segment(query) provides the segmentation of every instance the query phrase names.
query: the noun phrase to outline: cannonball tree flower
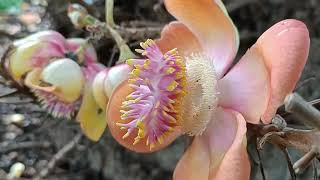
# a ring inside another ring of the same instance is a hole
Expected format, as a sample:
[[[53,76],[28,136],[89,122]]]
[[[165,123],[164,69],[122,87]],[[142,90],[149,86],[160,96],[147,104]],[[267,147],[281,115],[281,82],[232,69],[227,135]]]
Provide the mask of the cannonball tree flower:
[[[178,136],[182,134],[194,135],[194,139],[180,160],[174,172],[174,179],[249,179],[250,166],[246,149],[246,122],[255,123],[269,123],[286,95],[293,90],[307,59],[310,41],[308,30],[301,21],[290,19],[282,21],[274,25],[260,36],[256,43],[250,48],[235,66],[231,67],[232,62],[236,55],[239,43],[238,33],[221,0],[165,0],[166,9],[179,21],[172,22],[163,29],[160,39],[155,42],[151,40],[141,43],[142,50],[138,50],[145,58],[128,60],[127,63],[134,68],[128,81],[123,82],[112,92],[107,109],[107,119],[111,133],[120,144],[134,151],[141,152],[150,152],[161,149],[169,144]]]
[[[65,39],[60,33],[53,31],[43,31],[31,35],[19,40],[16,40],[3,57],[1,63],[6,76],[13,80],[18,86],[22,87],[26,86],[30,89],[49,113],[56,117],[63,117],[70,118],[78,112],[76,118],[79,122],[85,135],[92,140],[98,141],[106,128],[105,113],[105,108],[101,104],[106,105],[108,98],[98,98],[96,88],[93,88],[94,80],[96,76],[99,72],[103,73],[109,71],[113,74],[117,75],[117,80],[125,79],[131,67],[125,65],[121,65],[110,68],[106,68],[97,61],[97,56],[94,47],[84,39],[80,38],[73,38]],[[106,84],[108,92],[113,90],[113,80],[106,80],[112,84]],[[106,79],[114,79],[112,75]],[[123,73],[119,75],[120,70]]]

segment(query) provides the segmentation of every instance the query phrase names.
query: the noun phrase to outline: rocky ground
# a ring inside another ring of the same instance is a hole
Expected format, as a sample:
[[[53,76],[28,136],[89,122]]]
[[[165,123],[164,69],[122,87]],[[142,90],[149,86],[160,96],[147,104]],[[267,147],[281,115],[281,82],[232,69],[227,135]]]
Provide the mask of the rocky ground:
[[[33,99],[9,87],[5,79],[0,78],[0,180],[15,162],[22,162],[27,167],[22,176],[23,179],[32,179],[42,173],[46,174],[45,179],[83,180],[87,179],[96,180],[135,180],[146,179],[155,180],[172,179],[172,174],[176,164],[189,142],[188,138],[181,138],[165,150],[151,154],[139,154],[131,152],[122,147],[115,142],[107,131],[99,142],[92,142],[82,135],[77,122],[60,119],[55,119],[45,113]],[[320,97],[319,73],[320,69],[320,2],[316,0],[295,1],[291,0],[226,0],[225,4],[240,33],[241,41],[239,57],[245,52],[268,27],[280,20],[288,18],[294,18],[299,19],[306,23],[310,31],[311,47],[309,59],[296,90],[307,100],[313,100]],[[33,32],[45,29],[55,29],[67,37],[86,36],[86,32],[74,29],[67,18],[66,13],[67,3],[63,0],[48,0],[49,8],[40,4],[35,4],[28,7],[32,9],[33,14],[24,18],[8,17],[4,14],[0,14],[0,53],[1,55],[12,40]],[[132,48],[137,47],[138,43],[147,38],[155,38],[159,36],[160,29],[173,18],[167,13],[160,1],[156,0],[115,0],[114,14],[116,23],[129,29],[121,33]],[[272,180],[291,179],[283,154],[275,147],[267,144],[261,153],[261,160],[258,159],[255,147],[250,139],[248,148],[252,162],[252,180],[258,180],[263,179],[259,164],[263,164],[266,180]],[[118,54],[114,43],[111,38],[105,38],[95,43],[100,61],[106,65],[114,63]],[[100,0],[88,0],[83,2],[88,2],[87,6],[90,12],[100,19],[104,18],[104,2]],[[310,167],[299,177],[303,179],[314,179],[314,171],[318,166],[316,162],[315,168]],[[290,154],[294,160],[301,156],[297,151],[290,149]],[[57,156],[57,152],[64,151],[68,152],[61,157]],[[47,164],[53,160],[54,165],[51,169]],[[53,157],[60,157],[59,161],[55,162]],[[68,145],[73,146],[72,150],[68,151]],[[69,2],[80,2],[76,0],[69,0]],[[19,117],[22,121],[14,122]]]

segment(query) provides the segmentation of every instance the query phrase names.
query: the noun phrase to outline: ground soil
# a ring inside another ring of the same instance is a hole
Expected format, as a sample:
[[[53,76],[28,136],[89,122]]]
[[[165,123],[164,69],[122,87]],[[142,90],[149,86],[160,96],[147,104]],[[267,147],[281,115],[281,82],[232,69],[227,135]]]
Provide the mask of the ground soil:
[[[189,143],[189,139],[185,137],[181,138],[166,149],[152,154],[138,154],[121,147],[111,136],[107,130],[99,142],[93,142],[82,136],[77,135],[80,133],[79,125],[74,121],[53,118],[41,109],[35,100],[18,92],[0,99],[0,176],[8,172],[14,162],[21,162],[27,165],[22,177],[27,180],[36,177],[58,151],[65,147],[75,137],[79,137],[79,143],[59,161],[49,173],[45,179],[86,180],[138,180],[142,179],[159,180],[172,179],[174,167]],[[241,40],[239,57],[245,52],[268,27],[282,19],[291,18],[299,19],[306,23],[310,31],[311,43],[310,56],[296,90],[307,100],[313,100],[320,97],[320,85],[319,81],[320,63],[320,2],[316,0],[306,0],[302,1],[286,0],[226,0],[225,3],[235,24],[239,29]],[[134,48],[143,40],[147,38],[159,38],[160,28],[173,19],[166,11],[161,1],[153,0],[115,0],[114,21],[121,26],[139,29],[138,33],[123,34],[129,45]],[[83,37],[87,35],[84,31],[75,29],[66,16],[67,3],[63,0],[50,0],[48,8],[34,9],[41,11],[42,22],[31,27],[24,25],[21,31],[10,35],[0,31],[0,55],[5,49],[14,39],[24,36],[29,33],[46,29],[55,29],[67,37]],[[253,143],[249,141],[248,149],[252,163],[252,172],[251,179],[256,180],[262,179],[260,166],[262,162],[267,180],[276,180],[291,179],[283,154],[275,147],[268,145],[262,151],[261,160],[258,159]],[[113,64],[117,58],[118,52],[111,38],[105,38],[94,43],[101,62],[107,65]],[[100,0],[91,0],[92,4],[87,5],[90,13],[103,20],[104,14],[104,2]],[[25,118],[22,124],[6,123],[5,117],[12,114],[22,114]],[[1,77],[0,82],[0,95],[16,91],[9,87],[6,80]],[[299,177],[303,179],[313,179],[314,168],[309,168]],[[302,155],[290,148],[290,153],[293,159],[297,159]],[[149,31],[145,27],[154,28]],[[30,146],[22,146],[29,142]]]

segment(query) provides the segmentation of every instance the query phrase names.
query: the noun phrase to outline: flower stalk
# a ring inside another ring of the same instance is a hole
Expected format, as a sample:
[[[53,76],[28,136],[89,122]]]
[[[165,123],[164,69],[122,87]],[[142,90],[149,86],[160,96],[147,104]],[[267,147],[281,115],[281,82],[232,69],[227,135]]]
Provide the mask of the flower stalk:
[[[111,27],[115,26],[113,15],[114,1],[115,0],[106,0],[105,3],[105,13],[106,17],[105,17],[107,25],[111,26]]]
[[[113,18],[113,0],[106,0],[106,23],[102,22],[88,13],[84,7],[78,4],[72,4],[69,8],[68,16],[76,27],[84,28],[82,27],[84,27],[89,31],[93,33],[101,34],[105,36],[109,36],[110,34],[112,38],[113,38],[117,45],[119,49],[120,53],[118,60],[116,64],[119,64],[125,62],[125,60],[136,57],[135,56],[135,54],[134,54],[116,29],[114,29],[115,24]]]

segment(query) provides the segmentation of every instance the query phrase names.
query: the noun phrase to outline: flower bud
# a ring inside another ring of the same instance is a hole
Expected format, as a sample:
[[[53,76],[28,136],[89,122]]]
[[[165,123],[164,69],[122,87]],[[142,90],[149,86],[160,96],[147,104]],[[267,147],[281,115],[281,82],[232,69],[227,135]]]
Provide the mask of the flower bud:
[[[34,68],[41,68],[48,64],[50,60],[56,58],[60,58],[64,57],[65,50],[65,44],[63,36],[56,32],[52,31],[44,31],[32,35],[22,39],[15,41],[8,51],[3,59],[4,66],[5,70],[12,79],[21,85],[22,85],[22,77],[28,72]]]
[[[26,86],[30,88],[38,98],[42,104],[44,108],[48,110],[52,114],[56,117],[66,117],[71,118],[78,105],[79,97],[81,96],[85,81],[84,80],[84,76],[80,67],[78,64],[70,59],[65,58],[54,61],[49,64],[44,68],[36,68],[29,72],[26,77],[24,82]]]

